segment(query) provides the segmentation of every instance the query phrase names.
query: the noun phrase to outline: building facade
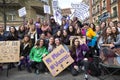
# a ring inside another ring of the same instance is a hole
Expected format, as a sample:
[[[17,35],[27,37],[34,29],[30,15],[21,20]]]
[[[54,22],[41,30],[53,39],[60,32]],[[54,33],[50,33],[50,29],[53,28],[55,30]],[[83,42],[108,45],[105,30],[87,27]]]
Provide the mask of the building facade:
[[[45,13],[44,15],[44,10],[43,5],[50,5],[51,8],[51,0],[23,0],[25,1],[19,0],[6,0],[5,4],[4,5],[3,0],[0,0],[0,24],[4,24],[4,19],[3,15],[4,17],[3,10],[4,12],[4,7],[5,5],[5,10],[6,18],[7,26],[11,26],[12,25],[16,26],[20,25],[23,21],[23,18],[20,18],[18,14],[18,10],[23,7],[27,8],[26,9],[27,15],[25,17],[27,20],[31,18],[35,20],[36,20],[37,17],[41,17],[41,19],[45,19],[43,18],[47,15]],[[51,11],[52,13],[52,10]]]
[[[109,21],[117,22],[115,21],[120,21],[120,0],[89,0],[89,5],[90,7],[89,12],[90,10],[90,15],[89,19],[90,23],[98,23],[104,21],[111,22]]]

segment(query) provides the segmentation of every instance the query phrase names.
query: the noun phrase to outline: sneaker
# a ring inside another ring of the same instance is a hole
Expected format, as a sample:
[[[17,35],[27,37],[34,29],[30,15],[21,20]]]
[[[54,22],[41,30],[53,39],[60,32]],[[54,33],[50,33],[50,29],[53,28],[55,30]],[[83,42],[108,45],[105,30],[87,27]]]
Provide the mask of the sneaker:
[[[47,75],[49,73],[47,72],[43,73]]]
[[[88,76],[89,75],[85,74],[84,79],[87,80],[88,80]]]
[[[39,70],[35,70],[37,71],[35,72],[37,75],[40,74]]]

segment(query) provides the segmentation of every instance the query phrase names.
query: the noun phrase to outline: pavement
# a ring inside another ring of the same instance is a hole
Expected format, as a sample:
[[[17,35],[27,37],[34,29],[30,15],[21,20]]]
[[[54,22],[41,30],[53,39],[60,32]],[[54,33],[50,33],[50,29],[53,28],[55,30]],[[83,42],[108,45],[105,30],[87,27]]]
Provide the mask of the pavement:
[[[75,77],[70,74],[70,72],[66,71],[61,72],[58,76],[54,77],[49,73],[48,74],[42,73],[38,75],[33,72],[32,73],[28,73],[26,70],[20,71],[16,70],[18,69],[16,68],[9,70],[9,75],[7,78],[6,73],[6,69],[5,69],[1,71],[0,72],[0,80],[85,80],[84,77],[84,73],[82,72],[77,76],[75,76]],[[88,75],[88,77],[89,79],[87,80],[101,80],[97,77],[95,77]],[[120,75],[114,75],[114,76],[116,79],[116,80],[120,80]],[[106,79],[104,80],[115,80],[111,77],[114,77],[112,76],[111,76]],[[105,76],[100,76],[102,78]]]

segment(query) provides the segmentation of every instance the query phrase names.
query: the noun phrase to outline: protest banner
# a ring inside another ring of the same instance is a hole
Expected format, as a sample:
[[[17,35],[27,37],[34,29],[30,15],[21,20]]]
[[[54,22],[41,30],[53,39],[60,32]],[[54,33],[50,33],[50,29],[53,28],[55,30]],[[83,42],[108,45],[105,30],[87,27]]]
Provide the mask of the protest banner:
[[[71,5],[74,10],[75,8],[74,15],[74,16],[80,18],[81,20],[85,20],[88,16],[89,18],[89,6],[82,2],[80,3],[75,3],[77,4],[72,3]]]
[[[64,48],[61,44],[60,46],[59,46],[56,48],[49,54],[44,58],[43,57],[43,61],[53,76],[56,76],[60,73],[70,65],[74,62],[74,61],[70,55]]]
[[[19,58],[20,48],[20,41],[0,41],[0,63],[6,63],[15,62],[19,62]]]
[[[50,6],[48,5],[44,5],[44,13],[50,14],[51,13],[50,8]]]
[[[18,10],[19,17],[23,17],[27,14],[26,9],[24,6],[23,8],[22,8]]]
[[[74,38],[78,38],[80,42],[80,44],[86,44],[86,37],[84,36],[80,37],[82,36],[71,36],[70,39],[70,46],[72,46],[72,42]]]
[[[67,16],[65,15],[70,15],[71,13],[71,9],[69,8],[64,8],[66,9],[62,9],[62,15]]]
[[[52,0],[52,8],[56,10],[58,7],[58,0]]]

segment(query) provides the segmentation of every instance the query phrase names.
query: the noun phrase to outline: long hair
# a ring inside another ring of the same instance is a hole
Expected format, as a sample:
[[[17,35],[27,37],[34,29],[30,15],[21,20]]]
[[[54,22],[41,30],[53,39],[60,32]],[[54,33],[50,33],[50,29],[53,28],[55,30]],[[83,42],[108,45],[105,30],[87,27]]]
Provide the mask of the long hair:
[[[76,53],[76,48],[75,44],[74,44],[76,39],[77,39],[79,38],[74,38],[72,41],[71,51],[72,53],[70,54],[75,55]],[[80,45],[80,42],[79,43]]]
[[[30,36],[26,34],[24,37],[26,37],[30,38],[29,39],[27,43],[29,43],[29,47],[32,47],[33,44],[32,43]],[[24,43],[22,44],[26,43],[23,37],[22,43]]]
[[[95,30],[95,24],[93,23],[92,22],[89,26],[91,27],[92,24],[93,26],[93,28],[92,28],[94,32]]]
[[[10,28],[9,26],[9,31],[12,36],[11,29],[11,28],[15,28],[13,29],[15,30],[13,34],[14,34],[15,37],[18,37],[18,32],[16,28],[14,27],[16,26],[11,26]]]
[[[61,45],[62,43],[63,45],[61,38],[55,38],[55,40],[58,39]],[[56,43],[55,46],[56,48]]]
[[[105,43],[107,43],[107,39],[110,35],[111,37],[111,34],[107,35],[106,30],[111,27],[106,27],[104,31],[102,32],[101,36],[102,36]]]
[[[112,39],[113,37],[116,42],[116,38],[118,34],[120,34],[117,27],[115,27],[116,31],[115,33],[112,33]]]
[[[24,25],[20,25],[18,31],[21,32],[21,27],[24,27],[23,33],[24,31],[25,33],[26,28],[25,30],[25,26]]]
[[[39,39],[38,41],[37,39],[37,43],[36,41],[35,46],[39,47],[40,43],[41,40],[43,40],[43,46],[45,46],[45,40],[43,39]]]
[[[71,33],[68,27],[67,31],[69,35],[74,35],[75,33],[75,29],[72,25],[73,31]],[[70,26],[69,25],[69,27],[70,27]]]

